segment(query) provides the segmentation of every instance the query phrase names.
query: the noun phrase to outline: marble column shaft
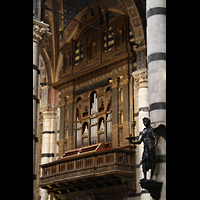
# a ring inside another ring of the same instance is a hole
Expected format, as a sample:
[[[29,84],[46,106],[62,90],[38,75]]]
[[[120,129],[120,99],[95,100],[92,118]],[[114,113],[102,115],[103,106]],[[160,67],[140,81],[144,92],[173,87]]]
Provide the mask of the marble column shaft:
[[[139,133],[136,135],[139,135],[141,131],[145,128],[142,119],[145,117],[149,117],[149,110],[148,105],[149,107],[148,96],[148,75],[146,67],[145,69],[141,69],[133,72],[132,75],[134,79],[134,82],[138,91],[138,117]],[[142,159],[143,147],[143,143],[139,145],[137,145],[136,152],[136,167],[137,165],[136,172],[136,183],[137,193],[139,193],[141,192],[141,188],[139,184],[140,179],[144,178],[143,175],[142,170],[142,166],[140,165],[141,157]],[[141,193],[141,199],[150,200],[152,199],[149,193]],[[147,176],[148,178],[148,174],[147,172]]]
[[[158,125],[162,123],[162,124],[166,125],[166,0],[159,0],[161,1],[153,0],[149,0],[146,2],[147,24],[147,51],[148,73],[148,78],[149,100],[149,104],[151,124],[155,129]]]

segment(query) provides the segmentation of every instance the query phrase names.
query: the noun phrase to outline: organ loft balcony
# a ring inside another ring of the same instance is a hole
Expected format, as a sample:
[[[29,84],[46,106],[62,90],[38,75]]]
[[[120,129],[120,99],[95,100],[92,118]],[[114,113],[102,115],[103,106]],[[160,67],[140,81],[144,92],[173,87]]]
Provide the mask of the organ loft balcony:
[[[109,142],[101,143],[74,150],[68,151],[64,153],[62,158],[58,160],[44,164],[40,165],[42,169],[42,175],[40,178],[40,187],[47,190],[48,193],[53,193],[54,197],[59,199],[71,192],[111,186],[115,186],[123,184],[126,184],[129,189],[133,192],[135,192],[135,183],[134,160],[134,152],[132,149],[133,147],[129,145],[127,148],[112,148]]]

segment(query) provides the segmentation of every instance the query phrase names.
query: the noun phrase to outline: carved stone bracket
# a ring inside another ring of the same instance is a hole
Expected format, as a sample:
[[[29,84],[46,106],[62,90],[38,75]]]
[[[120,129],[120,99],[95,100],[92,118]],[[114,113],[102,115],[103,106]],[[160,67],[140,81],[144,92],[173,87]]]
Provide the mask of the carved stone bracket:
[[[138,89],[141,88],[148,87],[148,74],[147,69],[143,69],[135,71],[132,73],[132,75],[133,77],[135,82]]]
[[[52,34],[53,33],[49,32],[49,25],[45,23],[37,21],[38,20],[33,19],[33,41],[37,43],[40,47],[44,47],[47,42],[48,44],[49,40],[49,39]]]

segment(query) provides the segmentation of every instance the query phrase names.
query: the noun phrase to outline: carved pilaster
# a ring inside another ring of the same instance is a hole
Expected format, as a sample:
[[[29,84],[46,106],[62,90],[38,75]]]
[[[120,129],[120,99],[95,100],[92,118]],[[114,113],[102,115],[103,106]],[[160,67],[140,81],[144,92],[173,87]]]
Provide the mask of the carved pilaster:
[[[47,42],[49,42],[49,39],[52,34],[53,33],[49,32],[49,25],[45,23],[37,21],[38,20],[33,19],[33,41],[37,43],[40,47],[44,47]]]
[[[142,88],[148,88],[148,74],[147,69],[143,69],[135,71],[132,73],[132,75],[134,79],[134,81],[136,84],[137,89]]]

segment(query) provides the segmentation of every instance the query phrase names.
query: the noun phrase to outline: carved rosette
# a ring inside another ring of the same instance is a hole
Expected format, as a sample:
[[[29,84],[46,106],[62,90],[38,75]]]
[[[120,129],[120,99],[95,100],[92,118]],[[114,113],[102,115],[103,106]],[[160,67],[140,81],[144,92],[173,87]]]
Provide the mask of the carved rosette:
[[[52,34],[53,33],[49,32],[49,25],[45,23],[37,21],[38,20],[33,19],[33,41],[37,43],[38,43],[39,46],[43,48],[46,44],[47,43],[49,42],[50,37]]]
[[[136,85],[136,86],[138,89],[141,88],[148,88],[148,73],[146,68],[144,69],[138,70],[133,72],[132,75],[134,79],[134,81]]]

